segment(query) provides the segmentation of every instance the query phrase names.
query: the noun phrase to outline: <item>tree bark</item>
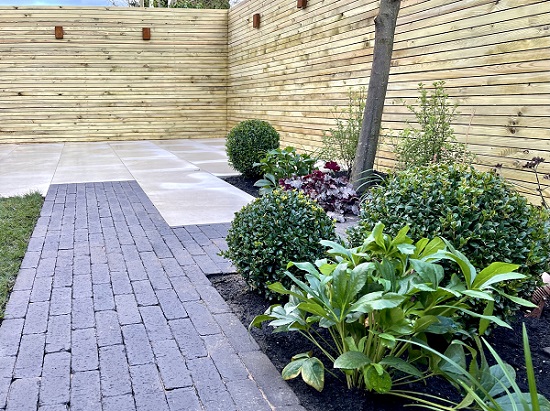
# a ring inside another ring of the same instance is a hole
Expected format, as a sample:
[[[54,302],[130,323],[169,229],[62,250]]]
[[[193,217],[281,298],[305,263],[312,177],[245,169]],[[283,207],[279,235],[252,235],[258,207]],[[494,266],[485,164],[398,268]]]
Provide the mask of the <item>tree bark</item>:
[[[359,189],[365,178],[372,174],[378,143],[382,116],[388,83],[393,47],[396,22],[402,0],[380,0],[379,15],[375,19],[375,43],[373,53],[373,60],[369,82],[366,104],[364,110],[362,126],[352,172],[352,180],[355,188]]]

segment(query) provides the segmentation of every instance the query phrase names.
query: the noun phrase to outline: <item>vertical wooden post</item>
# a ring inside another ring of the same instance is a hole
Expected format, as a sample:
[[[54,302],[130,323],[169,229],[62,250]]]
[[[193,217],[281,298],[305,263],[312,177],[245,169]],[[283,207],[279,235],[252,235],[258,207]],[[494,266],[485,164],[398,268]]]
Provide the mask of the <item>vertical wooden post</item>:
[[[300,9],[305,9],[307,6],[307,0],[297,0],[297,8]]]

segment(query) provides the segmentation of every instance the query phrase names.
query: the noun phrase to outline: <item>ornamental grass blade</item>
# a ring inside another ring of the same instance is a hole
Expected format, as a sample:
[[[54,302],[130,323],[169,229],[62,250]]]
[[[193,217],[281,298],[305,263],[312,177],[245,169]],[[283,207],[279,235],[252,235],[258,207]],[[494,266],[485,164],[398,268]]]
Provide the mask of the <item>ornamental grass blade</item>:
[[[522,335],[524,350],[525,363],[526,367],[528,384],[529,388],[529,393],[531,401],[533,407],[533,411],[550,410],[550,402],[544,397],[538,394],[537,390],[535,377],[529,341],[525,324],[524,322],[522,325]]]

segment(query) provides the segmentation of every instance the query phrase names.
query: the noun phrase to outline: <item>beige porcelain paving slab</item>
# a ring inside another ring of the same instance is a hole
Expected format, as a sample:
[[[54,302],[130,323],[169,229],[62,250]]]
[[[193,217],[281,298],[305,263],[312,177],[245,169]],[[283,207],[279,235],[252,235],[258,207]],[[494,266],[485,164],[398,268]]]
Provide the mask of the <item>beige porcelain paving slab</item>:
[[[187,161],[181,159],[174,154],[156,145],[149,141],[141,141],[139,142],[132,142],[132,145],[127,142],[115,143],[111,143],[111,146],[119,158],[133,175],[138,177],[138,173],[143,178],[149,175],[153,176],[155,173],[166,171],[177,171],[181,172],[198,171],[201,169]]]
[[[62,153],[60,161],[52,181],[53,184],[95,182],[132,180],[133,178],[129,171],[108,143],[98,142],[90,143],[65,143]]]
[[[61,155],[63,143],[47,144],[36,144],[28,143],[18,145],[0,160],[0,196],[5,197],[25,194],[34,191],[38,191],[43,194],[47,192]]]
[[[254,199],[249,195],[207,172],[200,171],[169,175],[159,184],[153,180],[138,181],[138,182],[170,226],[223,223],[233,221],[234,213]],[[164,195],[165,190],[171,192],[169,197]]]
[[[198,166],[203,170],[218,176],[234,175],[239,173],[229,165],[225,149],[225,139],[210,139],[208,140],[179,140],[155,141],[155,144],[171,152],[180,158],[190,162]]]

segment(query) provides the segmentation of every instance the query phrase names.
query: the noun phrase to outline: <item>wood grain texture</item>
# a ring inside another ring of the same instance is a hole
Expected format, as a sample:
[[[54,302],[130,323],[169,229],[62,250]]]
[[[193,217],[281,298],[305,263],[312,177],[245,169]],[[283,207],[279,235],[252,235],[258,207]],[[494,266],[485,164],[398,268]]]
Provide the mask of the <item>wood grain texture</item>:
[[[134,8],[0,7],[0,142],[41,142],[224,137],[226,133],[227,53],[227,10],[138,9]],[[55,40],[54,26],[63,26],[63,39]],[[143,28],[150,28],[150,40],[143,41]]]

